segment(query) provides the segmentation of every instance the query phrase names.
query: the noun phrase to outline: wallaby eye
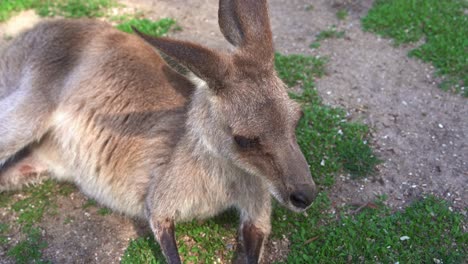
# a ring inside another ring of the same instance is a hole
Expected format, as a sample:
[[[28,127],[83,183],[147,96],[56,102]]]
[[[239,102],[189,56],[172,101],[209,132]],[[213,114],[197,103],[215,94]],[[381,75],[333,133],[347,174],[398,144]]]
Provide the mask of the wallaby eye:
[[[235,137],[234,135],[234,140],[239,147],[243,149],[251,149],[257,147],[259,144],[259,139],[258,137],[250,138],[242,136],[236,135]]]

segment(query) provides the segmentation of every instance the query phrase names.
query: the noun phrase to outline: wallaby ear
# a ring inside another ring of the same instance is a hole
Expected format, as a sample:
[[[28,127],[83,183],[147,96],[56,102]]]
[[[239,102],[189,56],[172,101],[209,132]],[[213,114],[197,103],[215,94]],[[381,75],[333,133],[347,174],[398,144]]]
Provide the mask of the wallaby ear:
[[[182,65],[186,67],[192,72],[200,78],[206,81],[210,84],[216,84],[225,79],[229,69],[228,57],[218,53],[217,52],[193,43],[161,37],[156,37],[150,36],[139,31],[136,28],[132,27],[133,31],[147,42],[163,53]]]
[[[242,50],[254,55],[262,60],[273,60],[274,51],[267,4],[267,0],[220,0],[219,5],[218,18],[220,29],[227,40],[232,44]]]

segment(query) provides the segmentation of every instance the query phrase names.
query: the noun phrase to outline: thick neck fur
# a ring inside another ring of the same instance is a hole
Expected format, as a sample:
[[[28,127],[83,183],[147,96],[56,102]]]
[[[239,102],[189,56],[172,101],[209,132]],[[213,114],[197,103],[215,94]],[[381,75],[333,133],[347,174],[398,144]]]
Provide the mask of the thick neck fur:
[[[205,173],[213,174],[213,170],[218,170],[214,167],[222,166],[226,170],[239,170],[226,156],[221,153],[224,144],[228,144],[231,142],[223,142],[221,127],[216,122],[216,112],[212,109],[214,97],[213,92],[204,81],[194,76],[190,76],[191,81],[196,85],[196,88],[189,106],[185,128],[185,133],[177,145],[175,152],[175,156],[189,158],[201,166]],[[219,175],[219,177],[229,177],[230,173],[223,175]],[[217,175],[208,175],[212,177]],[[226,178],[227,181],[232,180]]]
[[[191,101],[188,113],[188,117],[186,123],[186,127],[185,142],[193,147],[193,153],[197,155],[210,155],[219,157],[218,148],[215,144],[220,142],[213,142],[218,136],[219,131],[216,131],[218,128],[215,123],[210,101],[214,96],[211,91],[206,82],[193,76],[189,77],[196,86],[195,92]]]

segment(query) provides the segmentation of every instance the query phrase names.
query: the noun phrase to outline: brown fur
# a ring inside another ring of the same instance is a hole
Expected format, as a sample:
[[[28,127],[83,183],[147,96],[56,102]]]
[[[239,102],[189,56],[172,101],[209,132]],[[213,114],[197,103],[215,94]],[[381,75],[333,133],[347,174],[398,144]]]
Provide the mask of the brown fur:
[[[255,248],[246,250],[252,263],[260,258],[261,246],[270,231],[270,193],[291,210],[303,211],[314,198],[315,188],[307,164],[297,144],[294,131],[300,115],[299,105],[289,99],[284,85],[275,73],[273,65],[273,48],[266,1],[247,0],[229,1],[220,0],[220,26],[227,39],[238,48],[234,54],[222,54],[196,44],[164,38],[155,38],[139,33],[147,42],[138,37],[117,31],[105,23],[88,20],[59,20],[42,23],[14,40],[2,53],[0,59],[0,187],[0,191],[16,189],[27,183],[37,182],[47,172],[56,179],[72,181],[86,194],[112,209],[148,220],[170,264],[179,262],[173,240],[173,222],[210,217],[230,207],[235,207],[241,212],[241,224],[249,227],[241,232]],[[185,77],[175,71],[154,51],[154,47],[190,71]]]

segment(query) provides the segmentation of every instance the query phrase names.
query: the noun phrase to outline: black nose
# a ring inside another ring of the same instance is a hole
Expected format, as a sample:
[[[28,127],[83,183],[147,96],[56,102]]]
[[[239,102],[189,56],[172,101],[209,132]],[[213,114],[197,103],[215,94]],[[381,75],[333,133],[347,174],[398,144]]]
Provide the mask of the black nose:
[[[299,188],[290,195],[290,199],[293,205],[296,207],[303,209],[307,208],[312,202],[315,198],[316,194],[315,188],[313,187],[308,186],[304,186],[300,188]]]

